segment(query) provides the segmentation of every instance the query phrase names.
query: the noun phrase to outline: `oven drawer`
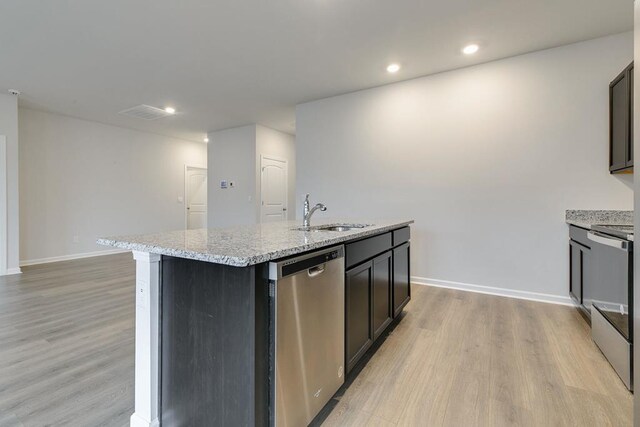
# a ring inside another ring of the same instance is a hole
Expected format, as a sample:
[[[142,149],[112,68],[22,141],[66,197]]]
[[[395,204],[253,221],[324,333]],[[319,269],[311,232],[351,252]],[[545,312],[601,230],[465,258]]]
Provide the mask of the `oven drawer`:
[[[632,346],[606,319],[597,308],[591,307],[592,338],[629,390],[633,390],[632,385],[631,370],[632,356]]]

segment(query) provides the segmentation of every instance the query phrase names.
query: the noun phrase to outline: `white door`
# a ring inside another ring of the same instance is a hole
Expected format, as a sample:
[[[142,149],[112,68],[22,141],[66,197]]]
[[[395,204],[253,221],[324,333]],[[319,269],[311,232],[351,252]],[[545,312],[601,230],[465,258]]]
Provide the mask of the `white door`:
[[[287,220],[287,195],[288,191],[287,172],[287,161],[267,156],[261,156],[261,222],[270,222]]]
[[[7,208],[8,204],[7,195],[7,171],[6,148],[6,136],[0,134],[0,275],[5,275],[7,272],[7,258],[8,244],[7,221]]]
[[[207,228],[207,169],[194,167],[187,167],[186,170],[186,221],[187,229]]]

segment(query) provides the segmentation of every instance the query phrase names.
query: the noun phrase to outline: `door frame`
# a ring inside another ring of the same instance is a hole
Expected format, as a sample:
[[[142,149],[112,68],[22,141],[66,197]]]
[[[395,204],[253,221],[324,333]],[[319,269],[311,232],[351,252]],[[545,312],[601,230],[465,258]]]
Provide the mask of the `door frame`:
[[[285,167],[285,182],[286,186],[285,197],[285,205],[287,210],[285,212],[285,221],[289,219],[288,192],[289,192],[288,171],[288,160],[277,156],[261,154],[260,157],[260,190],[259,197],[260,195],[259,206],[259,215],[260,223],[264,222],[263,221],[263,210],[264,206],[263,201],[263,162],[265,159],[272,160],[284,163]]]
[[[184,191],[183,195],[184,227],[186,231],[188,228],[188,178],[187,176],[189,169],[199,169],[207,171],[207,177],[208,179],[208,170],[207,166],[198,165],[194,164],[184,164]],[[209,199],[207,196],[207,216],[208,218],[209,204]],[[207,186],[209,185],[207,178]],[[207,225],[208,227],[208,220]]]
[[[2,205],[0,205],[0,276],[8,274],[8,199],[7,150],[6,135],[0,135],[0,170],[5,172],[0,174],[0,200],[2,200]]]

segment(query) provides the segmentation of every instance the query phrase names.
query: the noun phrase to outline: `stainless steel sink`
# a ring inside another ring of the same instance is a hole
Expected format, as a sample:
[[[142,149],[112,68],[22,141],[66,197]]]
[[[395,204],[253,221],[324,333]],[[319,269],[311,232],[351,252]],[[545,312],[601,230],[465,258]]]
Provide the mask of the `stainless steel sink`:
[[[305,227],[301,227],[295,228],[293,230],[314,232],[325,231],[343,232],[348,231],[355,229],[360,229],[373,225],[371,224],[327,224],[329,225],[324,225]]]
[[[320,231],[340,231],[340,232],[344,231],[348,231],[353,229],[355,227],[343,226],[332,226],[330,227],[326,227],[320,228]]]

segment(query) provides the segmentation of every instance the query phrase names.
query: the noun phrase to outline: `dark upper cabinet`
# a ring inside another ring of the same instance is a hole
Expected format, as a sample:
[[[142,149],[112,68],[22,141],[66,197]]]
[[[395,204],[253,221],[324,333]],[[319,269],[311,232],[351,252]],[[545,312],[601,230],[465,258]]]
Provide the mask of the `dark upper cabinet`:
[[[371,317],[371,291],[373,275],[373,261],[369,261],[347,271],[345,277],[346,297],[345,301],[346,307],[346,347],[347,371],[348,373],[373,343],[373,335]]]
[[[609,169],[611,173],[631,172],[633,167],[633,62],[617,77],[610,83],[609,90],[609,99],[610,103],[609,114],[609,121],[610,125],[609,134],[610,153],[609,158]]]
[[[629,154],[627,160],[627,165],[633,167],[634,153],[634,136],[633,138],[634,130],[634,67],[632,62],[629,71],[629,94],[629,109],[630,113],[629,120]]]
[[[389,251],[373,259],[372,308],[372,322],[373,338],[375,341],[392,321],[391,300],[392,274],[392,251]]]
[[[398,247],[393,249],[393,271],[392,290],[393,318],[397,317],[402,311],[404,307],[410,300],[410,244],[407,242]]]

